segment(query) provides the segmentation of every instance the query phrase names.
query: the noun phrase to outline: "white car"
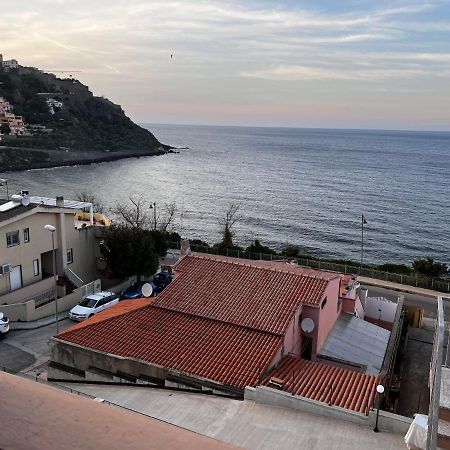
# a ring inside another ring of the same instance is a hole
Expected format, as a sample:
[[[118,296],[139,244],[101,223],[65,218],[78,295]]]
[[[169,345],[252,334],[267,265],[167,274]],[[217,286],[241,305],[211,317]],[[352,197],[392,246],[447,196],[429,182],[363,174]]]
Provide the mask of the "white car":
[[[1,311],[0,313],[0,338],[6,335],[9,331],[9,320]]]
[[[119,301],[119,295],[115,294],[111,292],[100,292],[93,294],[89,295],[83,299],[80,303],[71,309],[69,313],[69,318],[76,321],[82,321],[93,316],[101,311],[110,307],[118,303]]]

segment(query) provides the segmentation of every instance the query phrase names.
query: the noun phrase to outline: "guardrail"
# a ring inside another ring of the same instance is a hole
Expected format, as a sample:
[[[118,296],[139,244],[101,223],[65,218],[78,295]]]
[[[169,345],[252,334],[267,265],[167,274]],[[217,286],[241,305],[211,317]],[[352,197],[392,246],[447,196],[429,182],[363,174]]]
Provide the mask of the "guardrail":
[[[440,291],[441,292],[450,293],[450,280],[446,281],[415,275],[408,275],[382,271],[369,267],[361,267],[357,265],[337,263],[314,258],[300,257],[291,258],[277,254],[269,254],[258,252],[246,252],[242,250],[230,249],[225,249],[221,251],[217,248],[198,245],[190,244],[191,251],[226,256],[256,260],[276,261],[279,260],[295,260],[299,265],[322,270],[327,270],[342,273],[351,274],[412,286]],[[168,242],[169,248],[173,248],[180,249],[180,242]]]
[[[429,383],[430,391],[430,401],[428,417],[427,443],[426,450],[435,450],[437,447],[437,442],[439,418],[441,379],[443,361],[443,352],[445,325],[444,318],[443,300],[442,297],[438,297],[437,302],[437,319],[435,323],[435,330],[434,334],[432,355],[430,367]]]

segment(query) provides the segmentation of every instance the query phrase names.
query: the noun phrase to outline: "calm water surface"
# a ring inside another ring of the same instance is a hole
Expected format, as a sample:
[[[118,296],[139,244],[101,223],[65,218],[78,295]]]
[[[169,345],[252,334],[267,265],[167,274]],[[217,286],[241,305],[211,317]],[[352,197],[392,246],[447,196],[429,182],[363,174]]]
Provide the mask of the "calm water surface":
[[[160,141],[174,146],[189,147],[178,154],[124,160],[108,163],[3,174],[13,189],[27,188],[36,195],[73,197],[75,191],[90,190],[110,206],[117,200],[126,200],[130,194],[142,193],[150,201],[160,204],[174,200],[184,210],[181,234],[191,237],[201,238],[211,243],[220,240],[218,221],[230,202],[240,203],[243,217],[236,230],[236,239],[242,246],[257,238],[267,245],[279,248],[288,243],[298,244],[311,254],[359,259],[361,234],[361,213],[366,216],[368,223],[365,227],[365,258],[367,262],[406,262],[428,255],[450,263],[450,133],[268,128],[147,125]]]

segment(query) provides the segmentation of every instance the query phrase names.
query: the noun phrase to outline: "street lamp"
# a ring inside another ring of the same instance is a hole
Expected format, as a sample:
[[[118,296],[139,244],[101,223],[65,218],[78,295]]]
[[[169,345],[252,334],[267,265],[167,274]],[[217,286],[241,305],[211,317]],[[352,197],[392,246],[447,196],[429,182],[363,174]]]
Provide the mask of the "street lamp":
[[[363,262],[364,246],[364,225],[367,224],[367,221],[364,215],[365,214],[362,214],[361,219],[361,256],[360,269],[362,269]]]
[[[48,231],[51,232],[52,240],[53,263],[54,288],[55,306],[55,314],[56,330],[56,334],[59,334],[58,313],[57,298],[57,285],[56,262],[56,257],[54,241],[54,232],[56,231],[56,227],[53,226],[53,225],[47,224],[43,227]]]
[[[7,179],[1,178],[0,179],[0,186],[6,186],[7,200],[9,200],[9,195],[8,184]]]
[[[378,394],[378,403],[377,408],[376,421],[375,426],[373,430],[374,432],[378,432],[379,431],[378,427],[378,423],[379,413],[381,401],[381,396],[384,392],[384,386],[380,384],[381,385],[378,385],[376,389]]]
[[[154,230],[158,229],[157,228],[157,219],[156,206],[156,202],[152,202],[154,203],[151,203],[149,208],[152,209],[153,209],[154,219]]]

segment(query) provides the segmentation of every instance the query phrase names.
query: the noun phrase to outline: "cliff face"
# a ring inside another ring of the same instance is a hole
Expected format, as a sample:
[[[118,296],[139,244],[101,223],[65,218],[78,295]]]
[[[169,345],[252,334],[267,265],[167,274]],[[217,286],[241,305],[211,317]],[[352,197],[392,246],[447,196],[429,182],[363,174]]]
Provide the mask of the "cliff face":
[[[165,153],[170,147],[161,144],[152,133],[132,122],[124,113],[121,107],[102,97],[95,97],[85,85],[72,78],[62,79],[34,68],[20,67],[16,70],[4,71],[0,68],[0,95],[10,103],[16,116],[22,116],[26,125],[25,136],[3,136],[3,144],[0,148],[0,171],[24,169],[38,167],[43,167],[82,162],[111,160],[129,156],[149,155]],[[3,133],[8,132],[7,128],[3,128]]]

